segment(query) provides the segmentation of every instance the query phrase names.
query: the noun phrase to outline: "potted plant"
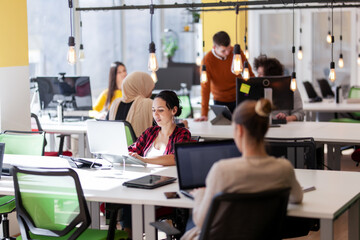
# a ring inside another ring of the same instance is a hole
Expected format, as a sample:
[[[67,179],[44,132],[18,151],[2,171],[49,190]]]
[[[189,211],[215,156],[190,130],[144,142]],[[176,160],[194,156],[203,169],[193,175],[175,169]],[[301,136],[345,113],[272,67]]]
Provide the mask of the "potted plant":
[[[164,55],[168,58],[169,61],[172,61],[172,57],[174,56],[176,51],[178,48],[178,40],[176,36],[176,35],[171,34],[167,34],[162,37],[163,51]]]

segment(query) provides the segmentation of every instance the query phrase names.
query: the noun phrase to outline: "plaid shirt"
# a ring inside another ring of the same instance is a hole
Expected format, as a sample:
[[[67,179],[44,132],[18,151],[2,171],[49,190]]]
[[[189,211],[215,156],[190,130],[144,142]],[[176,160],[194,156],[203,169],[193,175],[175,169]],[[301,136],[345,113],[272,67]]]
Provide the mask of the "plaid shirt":
[[[158,126],[153,126],[144,131],[141,136],[137,139],[137,141],[130,146],[128,148],[129,152],[134,152],[144,157],[147,153],[153,143],[157,137],[159,132],[162,128]],[[185,128],[180,127],[176,126],[173,132],[169,137],[169,141],[167,145],[165,150],[164,155],[173,154],[174,154],[174,144],[176,143],[187,142],[191,140],[191,133]]]

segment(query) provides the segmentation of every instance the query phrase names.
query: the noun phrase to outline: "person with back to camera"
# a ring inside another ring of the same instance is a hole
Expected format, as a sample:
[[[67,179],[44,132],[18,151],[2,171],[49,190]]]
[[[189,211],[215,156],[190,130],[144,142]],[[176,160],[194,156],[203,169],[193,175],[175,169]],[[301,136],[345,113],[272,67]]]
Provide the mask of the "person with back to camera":
[[[154,99],[152,109],[154,119],[157,125],[149,128],[144,132],[142,134],[133,145],[129,146],[129,154],[147,163],[166,165],[175,165],[174,148],[174,143],[186,142],[191,140],[191,134],[186,128],[178,127],[175,123],[174,118],[182,113],[178,98],[175,92],[166,90],[159,93]]]
[[[241,74],[237,75],[233,74],[231,70],[233,55],[233,49],[229,35],[223,31],[219,31],[213,37],[213,49],[204,56],[202,64],[206,66],[207,82],[201,84],[201,117],[194,120],[197,121],[208,121],[208,116],[210,92],[213,94],[214,100],[214,104],[227,106],[232,113],[236,106],[236,77],[242,78]],[[242,50],[240,50],[243,66],[246,58]],[[249,65],[249,72],[251,77],[254,77],[250,64]]]
[[[265,55],[261,55],[254,60],[254,69],[258,72],[258,77],[275,76],[282,76],[284,73],[284,66],[275,58],[269,58]],[[302,101],[300,93],[298,89],[294,93],[294,109],[286,112],[280,111],[274,111],[272,114],[272,118],[281,119],[286,119],[287,122],[294,121],[303,121],[305,113],[304,114]]]
[[[144,72],[133,72],[126,77],[123,81],[122,85],[123,97],[118,99],[114,100],[108,113],[107,120],[125,120],[129,122],[132,126],[134,130],[136,136],[140,136],[147,128],[151,127],[153,122],[152,109],[153,100],[150,98],[155,85],[150,75]]]
[[[104,111],[108,111],[110,108],[113,101],[118,98],[122,97],[122,83],[123,79],[127,76],[127,71],[125,65],[122,63],[117,61],[113,63],[112,63],[110,68],[109,75],[109,81],[108,88],[103,91],[97,99],[95,104],[92,109],[98,112]]]
[[[302,203],[303,191],[296,178],[292,163],[286,159],[271,157],[266,153],[264,137],[269,127],[269,117],[272,107],[270,101],[266,99],[261,99],[257,101],[251,100],[245,101],[238,106],[233,115],[234,139],[237,147],[243,156],[219,161],[213,165],[208,174],[206,180],[206,187],[193,190],[194,199],[193,220],[195,226],[183,235],[182,240],[195,239],[199,236],[201,229],[213,197],[220,192],[252,193],[291,187],[289,201],[292,203]]]

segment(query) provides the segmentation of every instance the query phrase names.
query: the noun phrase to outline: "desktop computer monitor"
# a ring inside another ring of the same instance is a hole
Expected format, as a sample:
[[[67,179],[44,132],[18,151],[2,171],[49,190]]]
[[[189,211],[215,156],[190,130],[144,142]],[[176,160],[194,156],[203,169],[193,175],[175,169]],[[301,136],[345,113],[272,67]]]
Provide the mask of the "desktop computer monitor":
[[[257,100],[261,98],[266,98],[271,99],[273,104],[277,110],[292,110],[294,105],[293,92],[290,88],[291,76],[273,76],[271,77],[255,77],[251,78],[247,81],[239,78],[236,79],[236,101],[237,105],[246,100]]]
[[[177,91],[181,89],[181,83],[186,83],[186,89],[191,90],[194,74],[194,68],[181,66],[176,66],[178,67],[158,68],[160,69],[156,72],[158,80],[158,81],[155,85],[155,90],[173,90]]]
[[[42,110],[49,109],[56,109],[59,102],[64,102],[63,104],[65,109],[80,110],[92,110],[92,102],[90,82],[89,77],[83,76],[78,76],[76,77],[66,77],[62,78],[52,77],[38,77],[30,80],[37,83],[38,87],[40,102],[40,106]]]

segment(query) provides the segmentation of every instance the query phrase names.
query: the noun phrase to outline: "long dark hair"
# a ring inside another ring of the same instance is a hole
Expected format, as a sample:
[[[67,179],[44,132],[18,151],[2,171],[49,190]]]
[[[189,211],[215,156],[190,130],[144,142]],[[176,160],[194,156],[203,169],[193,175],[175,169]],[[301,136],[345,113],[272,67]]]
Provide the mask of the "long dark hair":
[[[115,61],[117,62],[112,63],[110,68],[109,77],[108,93],[105,106],[106,106],[107,109],[109,105],[110,107],[111,99],[113,98],[115,90],[117,90],[116,79],[117,74],[117,70],[119,66],[122,66],[126,68],[124,64],[121,62]]]

